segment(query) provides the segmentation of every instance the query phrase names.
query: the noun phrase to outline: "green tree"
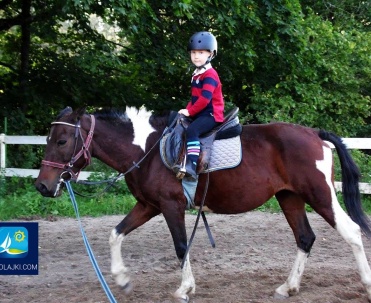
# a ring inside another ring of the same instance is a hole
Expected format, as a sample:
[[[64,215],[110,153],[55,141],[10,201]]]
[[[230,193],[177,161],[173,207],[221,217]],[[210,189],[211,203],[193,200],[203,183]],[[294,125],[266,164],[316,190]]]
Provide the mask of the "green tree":
[[[344,1],[320,2],[302,1],[208,0],[197,2],[189,0],[173,1],[138,0],[134,1],[74,1],[2,0],[0,4],[0,99],[0,133],[3,128],[2,118],[8,117],[8,134],[44,134],[58,111],[68,105],[75,108],[86,104],[91,107],[137,105],[145,104],[150,109],[179,109],[189,98],[190,63],[186,49],[188,38],[198,30],[210,30],[217,36],[219,44],[218,56],[213,62],[221,77],[228,107],[234,104],[240,107],[242,120],[258,123],[280,120],[329,129],[343,135],[369,135],[370,113],[370,61],[369,2]]]

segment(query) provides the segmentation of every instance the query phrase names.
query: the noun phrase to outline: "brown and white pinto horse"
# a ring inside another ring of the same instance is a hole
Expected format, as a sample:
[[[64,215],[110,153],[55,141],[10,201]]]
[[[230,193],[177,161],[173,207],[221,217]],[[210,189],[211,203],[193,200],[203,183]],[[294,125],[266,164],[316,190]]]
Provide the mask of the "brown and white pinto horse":
[[[358,185],[359,172],[340,138],[330,133],[287,123],[273,123],[264,125],[244,125],[241,136],[243,155],[241,164],[236,168],[216,171],[209,174],[210,187],[205,200],[205,207],[212,212],[222,214],[237,214],[252,210],[262,205],[271,197],[275,196],[293,232],[297,245],[297,255],[291,271],[286,281],[275,290],[275,296],[284,298],[299,292],[300,283],[308,256],[316,238],[306,217],[305,204],[309,205],[335,229],[352,248],[362,282],[371,302],[371,271],[365,254],[361,234],[371,235],[370,222],[362,210]],[[91,157],[95,157],[119,172],[125,172],[132,169],[126,176],[127,185],[137,201],[136,205],[112,231],[109,240],[111,252],[111,270],[117,284],[128,290],[131,286],[127,268],[121,256],[121,245],[128,234],[157,215],[163,214],[172,236],[177,256],[182,262],[187,246],[187,237],[185,225],[185,215],[186,201],[181,183],[162,162],[159,151],[156,145],[168,122],[168,115],[153,115],[144,109],[127,108],[126,112],[106,111],[90,115],[81,110],[73,111],[69,108],[63,111],[52,125],[47,141],[45,156],[35,186],[42,195],[48,197],[60,196],[63,185],[62,178],[72,177],[88,164]],[[195,281],[192,272],[188,254],[184,266],[181,270],[181,283],[174,295],[179,302],[189,302],[189,295],[195,292]],[[341,208],[335,193],[332,150],[326,141],[330,141],[336,148],[341,162],[344,199],[348,214]],[[206,185],[206,174],[200,174],[195,200],[198,207]],[[133,170],[133,164],[141,160],[146,155],[145,159]]]

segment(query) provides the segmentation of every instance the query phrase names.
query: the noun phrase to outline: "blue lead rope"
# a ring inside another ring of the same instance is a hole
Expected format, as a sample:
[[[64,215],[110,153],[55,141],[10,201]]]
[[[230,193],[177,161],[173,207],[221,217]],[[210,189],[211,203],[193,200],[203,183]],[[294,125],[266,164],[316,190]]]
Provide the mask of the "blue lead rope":
[[[111,303],[117,303],[113,295],[100,270],[89,243],[82,225],[81,220],[79,214],[78,208],[73,190],[71,185],[69,181],[64,181],[65,183],[71,199],[80,228],[83,240],[88,254],[91,262],[98,278],[108,298]]]

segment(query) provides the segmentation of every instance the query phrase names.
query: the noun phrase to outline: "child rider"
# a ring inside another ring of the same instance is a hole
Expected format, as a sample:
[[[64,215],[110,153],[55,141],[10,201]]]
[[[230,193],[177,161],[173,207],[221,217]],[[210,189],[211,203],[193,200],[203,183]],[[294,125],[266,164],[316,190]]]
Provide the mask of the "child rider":
[[[191,180],[197,181],[196,167],[200,152],[200,145],[199,136],[210,131],[217,125],[222,123],[224,119],[224,102],[222,92],[222,85],[217,72],[211,65],[210,61],[217,55],[217,39],[209,32],[203,31],[193,34],[189,41],[187,49],[190,53],[191,60],[196,68],[192,75],[191,84],[191,100],[184,109],[179,110],[179,114],[192,118],[192,122],[186,130],[187,156],[186,167],[186,176]]]

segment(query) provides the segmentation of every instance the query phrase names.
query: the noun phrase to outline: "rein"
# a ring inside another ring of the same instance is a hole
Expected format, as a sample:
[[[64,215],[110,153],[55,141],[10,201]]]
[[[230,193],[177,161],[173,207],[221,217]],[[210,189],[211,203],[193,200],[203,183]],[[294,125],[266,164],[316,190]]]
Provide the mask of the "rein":
[[[162,135],[160,137],[156,142],[141,159],[137,162],[133,162],[133,165],[124,173],[119,173],[116,177],[111,179],[92,182],[90,181],[76,181],[76,183],[88,185],[98,185],[104,183],[109,183],[100,193],[93,195],[84,195],[80,193],[76,192],[75,193],[80,196],[85,197],[93,197],[101,195],[108,191],[109,188],[113,186],[115,182],[125,177],[125,176],[136,168],[140,168],[139,164],[144,161],[144,160],[155,147],[161,140],[164,136],[169,128],[165,128]]]
[[[81,233],[85,246],[87,252],[93,267],[98,278],[104,291],[105,291],[106,295],[110,302],[111,303],[115,303],[117,302],[108,285],[100,269],[93,252],[90,245],[81,221],[77,204],[72,187],[69,181],[64,181],[65,183],[70,196],[71,200],[80,229]]]
[[[213,238],[206,218],[205,214],[202,209],[203,209],[204,204],[208,190],[209,182],[209,173],[208,171],[207,176],[206,184],[203,196],[197,216],[193,230],[189,242],[187,246],[186,251],[181,264],[181,268],[183,269],[186,259],[194,239],[195,235],[198,225],[200,217],[201,216],[202,216],[207,233],[211,244],[214,249],[215,247],[215,242]]]

